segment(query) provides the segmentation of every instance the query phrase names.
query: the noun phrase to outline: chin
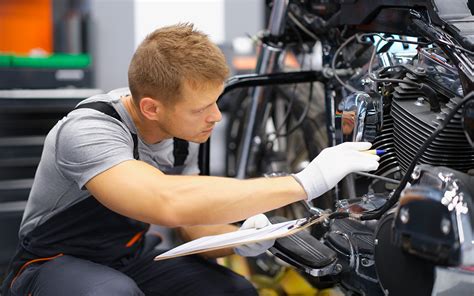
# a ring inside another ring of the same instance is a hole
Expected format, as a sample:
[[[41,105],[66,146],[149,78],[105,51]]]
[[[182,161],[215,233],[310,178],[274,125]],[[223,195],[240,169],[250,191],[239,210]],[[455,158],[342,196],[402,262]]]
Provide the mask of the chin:
[[[210,138],[211,134],[212,133],[201,133],[193,136],[187,137],[177,137],[184,140],[195,143],[200,143],[198,144],[204,143]]]
[[[193,141],[193,142],[201,144],[206,142],[209,138],[209,136],[207,136],[207,137],[203,139],[203,138],[198,139],[195,141]]]
[[[192,140],[190,141],[197,143],[204,143],[209,139],[210,135],[209,133],[208,135],[200,136],[196,137]]]

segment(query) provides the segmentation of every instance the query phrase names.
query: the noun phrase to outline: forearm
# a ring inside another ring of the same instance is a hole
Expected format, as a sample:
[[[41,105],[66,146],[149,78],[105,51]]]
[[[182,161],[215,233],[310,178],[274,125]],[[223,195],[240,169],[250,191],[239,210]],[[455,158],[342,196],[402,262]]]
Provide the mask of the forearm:
[[[253,215],[275,209],[306,198],[304,190],[291,176],[275,178],[261,178],[245,180],[217,177],[189,176],[167,176],[163,180],[171,192],[164,193],[169,208],[179,220],[175,222],[180,225],[194,225],[231,223],[245,219]]]
[[[98,175],[85,185],[92,195],[108,208],[122,215],[144,222],[171,227],[196,225],[227,224],[242,220],[256,214],[266,212],[306,198],[305,191],[293,177],[265,178],[242,180],[220,177],[196,176],[171,176],[165,175],[155,168],[143,162],[130,160],[122,163]]]
[[[201,237],[221,234],[236,231],[238,230],[238,227],[233,225],[227,224],[222,225],[214,225],[198,226],[194,226],[182,227],[178,228],[178,232],[180,236],[183,240],[187,242]],[[228,248],[226,249],[221,249],[213,251],[202,253],[201,255],[208,258],[217,258],[226,256],[230,255],[234,253],[233,248]]]

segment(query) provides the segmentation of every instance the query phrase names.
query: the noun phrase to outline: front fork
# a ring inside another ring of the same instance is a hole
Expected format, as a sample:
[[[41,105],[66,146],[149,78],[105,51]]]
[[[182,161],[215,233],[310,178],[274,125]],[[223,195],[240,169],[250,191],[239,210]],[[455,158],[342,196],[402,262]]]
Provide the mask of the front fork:
[[[239,151],[236,177],[243,180],[247,174],[247,170],[249,163],[249,159],[253,150],[254,145],[258,142],[255,136],[256,132],[256,126],[261,123],[257,121],[257,114],[265,114],[266,109],[264,97],[267,89],[263,87],[257,87],[253,89],[251,96],[251,102],[248,108],[247,116],[244,123],[244,135],[241,147]],[[256,74],[269,74],[278,69],[278,62],[283,49],[276,47],[263,43],[261,43],[257,63]],[[281,36],[284,29],[288,3],[288,0],[275,0],[271,12],[269,24],[267,29],[271,37],[278,39]]]

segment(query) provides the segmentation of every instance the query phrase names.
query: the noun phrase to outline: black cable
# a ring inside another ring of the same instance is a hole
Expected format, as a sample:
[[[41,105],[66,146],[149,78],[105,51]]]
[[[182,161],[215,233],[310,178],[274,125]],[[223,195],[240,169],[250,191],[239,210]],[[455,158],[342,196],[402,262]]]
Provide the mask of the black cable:
[[[295,26],[295,24],[291,23],[290,22],[290,26],[294,31],[297,37],[298,41],[298,48],[304,49],[303,50],[303,52],[301,56],[301,61],[299,61],[300,65],[300,69],[303,70],[303,66],[305,62],[307,52],[309,52],[309,50],[304,42],[304,41],[299,31]]]
[[[276,133],[276,138],[289,135],[298,127],[299,127],[306,117],[310,107],[313,89],[313,82],[310,86],[310,91],[307,108],[305,108],[306,112],[302,112],[304,117],[301,117],[301,122],[297,123],[291,130],[284,134],[280,133],[289,117],[291,113],[291,109],[289,108],[285,117],[285,120],[281,123],[279,128],[277,128]],[[300,46],[303,50],[302,58],[300,62],[300,67],[302,71],[303,69],[307,54],[309,51],[300,33],[294,26],[295,25],[301,29],[301,30],[307,34],[308,29],[305,28],[303,24],[302,24],[293,16],[292,22],[293,20],[294,24],[292,26],[296,33]],[[294,102],[294,98],[296,98],[295,93],[295,87],[293,91],[293,96],[292,103]],[[319,40],[315,35],[311,36],[312,37],[317,41]],[[313,60],[310,60],[311,65]],[[289,12],[290,16],[293,15]]]
[[[400,194],[407,184],[416,165],[418,161],[429,146],[439,134],[448,124],[457,113],[458,110],[468,101],[474,98],[474,91],[473,91],[463,99],[455,106],[438,127],[424,143],[415,156],[401,181],[399,185],[396,189],[393,194],[386,203],[379,208],[370,212],[364,214],[359,218],[362,220],[369,220],[378,219],[396,203],[399,199]]]
[[[380,38],[382,40],[388,42],[392,42],[408,44],[422,45],[424,46],[432,44],[433,42],[412,41],[406,40],[402,40],[391,38],[393,37],[388,38],[378,33],[362,33],[360,34],[355,34],[357,39],[358,44],[359,43],[367,43],[367,42],[363,40],[363,38],[376,36]]]
[[[308,29],[300,22],[299,21],[290,11],[288,14],[290,20],[297,26],[305,33],[309,36],[316,41],[317,41],[320,39]]]
[[[331,64],[331,68],[333,72],[334,78],[345,88],[349,91],[352,92],[356,92],[359,91],[352,86],[346,83],[337,75],[336,70],[336,61],[340,53],[345,46],[346,46],[356,38],[356,35],[352,35],[352,36],[345,40],[339,47],[336,51],[332,60]]]
[[[410,85],[412,85],[420,89],[421,85],[421,84],[412,81],[399,79],[386,78],[380,79],[382,78],[377,78],[375,74],[373,73],[372,72],[373,63],[375,59],[376,52],[379,45],[383,39],[380,39],[373,48],[370,60],[369,59],[368,71],[368,75],[370,79],[376,82],[381,82],[400,83],[404,83]]]
[[[441,43],[445,45],[449,46],[466,53],[470,55],[474,55],[474,52],[464,48],[452,42],[452,36],[443,31],[440,31],[438,27],[432,26],[430,21],[427,23],[420,19],[413,19],[413,23],[422,31],[422,34],[429,35],[427,36],[436,41],[432,41],[436,43]],[[443,40],[441,37],[448,39],[448,41]],[[454,39],[456,42],[458,41]]]
[[[387,38],[377,33],[364,33],[362,34],[355,34],[350,37],[343,42],[336,51],[332,61],[331,66],[333,73],[335,79],[346,89],[351,92],[357,92],[358,90],[349,84],[343,81],[338,75],[336,71],[336,60],[343,48],[347,46],[350,42],[356,39],[358,43],[364,44],[368,42],[362,39],[366,37],[378,36],[380,39],[374,47],[369,63],[368,75],[373,81],[380,82],[405,83],[411,85],[415,85],[416,87],[420,87],[420,84],[411,81],[407,81],[399,79],[381,79],[376,77],[372,72],[372,67],[376,52],[379,45],[381,41],[402,43],[422,45],[428,45],[432,43],[430,42],[411,41],[405,40],[400,40],[391,38]]]
[[[310,108],[312,102],[313,94],[314,82],[310,82],[310,87],[308,101],[302,114],[298,120],[295,124],[286,134],[282,135],[277,135],[280,136],[287,136],[294,132],[296,129],[300,127],[303,122],[306,118]]]
[[[267,140],[271,134],[276,135],[280,134],[281,131],[285,125],[291,113],[293,106],[293,104],[296,99],[296,94],[295,96],[296,89],[296,85],[295,85],[293,90],[293,94],[290,98],[284,117],[281,123],[276,129],[276,131],[267,135]]]
[[[304,109],[302,114],[293,127],[286,132],[281,134],[276,131],[267,135],[267,140],[268,142],[270,136],[275,136],[275,139],[280,137],[284,137],[288,136],[293,133],[296,129],[300,127],[300,126],[306,118],[310,108],[311,104],[312,103],[314,82],[310,82],[310,87],[308,101]]]
[[[430,104],[430,110],[436,112],[440,112],[440,108],[439,101],[436,96],[436,92],[428,85],[424,83],[418,83],[413,81],[407,80],[398,79],[390,78],[377,78],[375,74],[371,72],[373,67],[373,62],[375,58],[376,51],[382,39],[380,39],[374,47],[371,56],[369,63],[368,70],[368,75],[370,79],[376,82],[402,83],[413,86],[417,87],[420,92],[425,94]]]
[[[281,132],[281,131],[286,124],[287,120],[288,120],[292,110],[293,104],[295,100],[296,96],[295,94],[296,90],[296,83],[293,88],[292,95],[289,100],[288,106],[282,121],[278,127],[276,127],[276,131],[267,135],[267,142],[269,141],[269,137],[272,135],[276,135],[275,139],[276,138],[281,137],[279,136]],[[298,28],[295,28],[294,24],[290,23],[290,26],[294,31],[298,39],[299,43],[299,47],[303,49],[304,50],[302,54],[300,64],[301,70],[303,69],[301,65],[304,65],[306,54],[306,50],[304,46],[304,42],[301,35],[297,29]]]
[[[447,42],[443,40],[439,39],[438,42],[442,43],[449,46],[453,47],[470,55],[474,55],[474,52],[464,48],[451,42],[452,43]]]

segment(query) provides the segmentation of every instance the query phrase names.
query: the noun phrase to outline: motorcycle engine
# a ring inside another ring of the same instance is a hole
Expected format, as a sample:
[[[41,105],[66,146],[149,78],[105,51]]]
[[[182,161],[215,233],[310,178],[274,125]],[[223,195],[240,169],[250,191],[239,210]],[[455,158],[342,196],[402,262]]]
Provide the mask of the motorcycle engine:
[[[474,174],[474,149],[463,125],[469,124],[462,107],[422,154],[418,161],[417,172],[424,172],[423,177],[412,175],[411,188],[405,189],[398,207],[391,210],[377,223],[377,229],[374,234],[374,256],[378,279],[383,290],[394,295],[428,295],[432,290],[436,266],[456,266],[473,263],[468,258],[473,255],[471,243],[473,234],[472,181]],[[364,92],[352,94],[343,99],[340,104],[342,141],[371,141],[374,149],[386,150],[381,157],[379,169],[371,174],[398,180],[402,178],[426,141],[438,128],[464,95],[459,80],[457,70],[433,49],[422,49],[412,56],[392,54],[379,55],[378,78],[403,80],[408,83],[370,83],[364,87]],[[374,180],[368,190],[389,198],[389,192],[397,186],[382,180]],[[461,206],[452,206],[449,197],[454,193],[452,186],[456,187],[456,203],[462,195],[467,202]],[[462,178],[468,180],[463,186],[457,187],[452,184],[459,184]],[[423,86],[417,88],[414,83]],[[459,210],[468,209],[465,213]]]
[[[373,142],[374,149],[383,149],[387,152],[381,157],[380,167],[374,174],[392,177],[396,179],[405,174],[410,164],[422,145],[441,123],[458,101],[462,93],[456,70],[448,64],[443,62],[443,57],[427,50],[421,49],[411,65],[405,65],[402,70],[392,74],[384,73],[388,77],[395,75],[404,80],[424,84],[429,87],[420,89],[408,84],[401,83],[394,88],[380,86],[384,99],[383,127]],[[465,173],[474,174],[474,149],[469,143],[462,126],[462,110],[459,110],[456,116],[431,144],[421,156],[419,163],[435,166],[444,166]],[[382,70],[381,75],[385,75]]]

